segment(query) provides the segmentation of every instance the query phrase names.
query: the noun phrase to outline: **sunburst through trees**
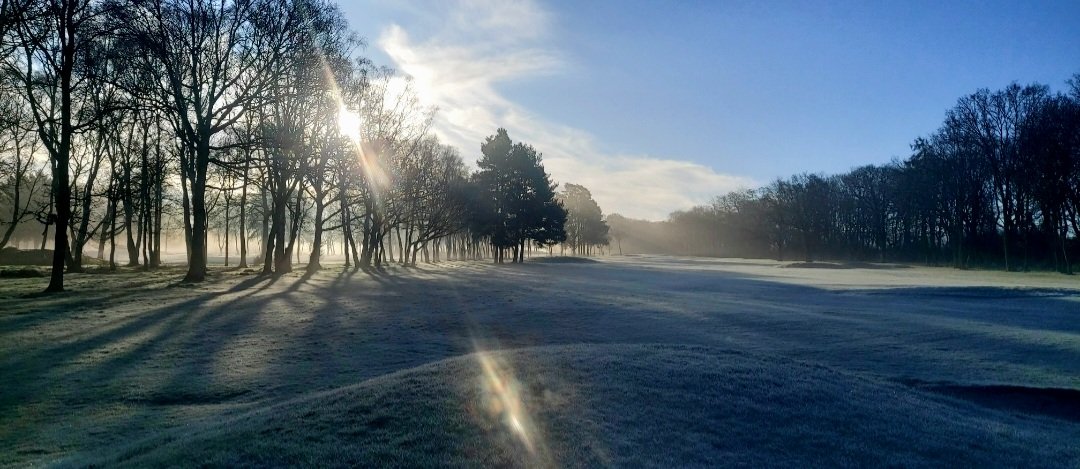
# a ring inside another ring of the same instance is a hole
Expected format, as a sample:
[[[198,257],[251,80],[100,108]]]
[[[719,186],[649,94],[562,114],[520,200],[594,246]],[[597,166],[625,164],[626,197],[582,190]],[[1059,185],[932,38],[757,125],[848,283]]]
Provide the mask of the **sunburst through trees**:
[[[326,253],[342,256],[348,266],[363,268],[449,258],[503,257],[507,251],[520,263],[531,245],[546,246],[563,241],[566,214],[554,196],[556,187],[543,169],[539,153],[528,144],[511,145],[503,130],[498,140],[485,143],[479,172],[471,176],[462,154],[435,138],[431,123],[435,110],[419,100],[410,80],[359,55],[364,41],[352,32],[335,4],[322,0],[15,0],[3,2],[2,47],[2,120],[4,245],[53,240],[52,292],[64,290],[63,272],[81,270],[86,249],[116,268],[117,239],[128,266],[158,267],[172,230],[185,246],[186,281],[203,281],[215,238],[226,265],[238,256],[241,267],[254,260],[265,273],[288,273],[307,251],[307,271],[318,270]]]

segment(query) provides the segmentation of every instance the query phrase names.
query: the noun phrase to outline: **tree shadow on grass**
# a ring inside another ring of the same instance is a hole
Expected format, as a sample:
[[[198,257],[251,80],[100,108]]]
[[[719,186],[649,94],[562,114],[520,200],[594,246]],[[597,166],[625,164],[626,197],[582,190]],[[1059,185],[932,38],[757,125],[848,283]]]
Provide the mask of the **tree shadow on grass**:
[[[916,380],[900,380],[906,385],[927,391],[975,403],[981,406],[1013,413],[1040,415],[1073,422],[1080,422],[1080,389],[1051,388],[1011,385],[967,385],[952,383],[933,383]]]
[[[1000,306],[985,295],[959,303],[952,297],[919,297],[921,308],[883,312],[880,304],[909,297],[904,291],[844,296],[821,288],[786,284],[737,273],[710,271],[667,271],[628,265],[589,264],[579,266],[535,265],[524,268],[496,268],[484,262],[444,269],[322,272],[308,276],[250,277],[230,285],[221,277],[203,285],[223,291],[189,290],[190,297],[169,300],[69,335],[55,343],[24,344],[0,364],[0,375],[11,383],[0,398],[0,416],[14,416],[32,409],[85,429],[90,415],[118,402],[135,407],[112,418],[104,435],[78,443],[83,448],[138,436],[146,430],[180,425],[190,415],[214,416],[264,402],[278,402],[301,394],[338,387],[473,350],[478,335],[505,348],[564,343],[626,343],[747,344],[833,366],[845,366],[853,359],[882,373],[904,373],[890,367],[902,356],[917,355],[926,362],[918,370],[948,374],[948,355],[924,355],[930,346],[954,344],[975,354],[1000,349],[1018,366],[1038,365],[1048,354],[1063,355],[1054,346],[964,329],[976,320],[1013,328],[1033,325],[1006,314],[984,312]],[[1072,331],[1060,321],[1066,307],[1061,298],[1020,298],[1028,309],[1048,310],[1045,331]],[[9,436],[0,436],[0,449],[41,437],[34,425],[22,424]],[[924,320],[935,313],[958,322],[945,325]],[[213,405],[233,405],[213,411]]]

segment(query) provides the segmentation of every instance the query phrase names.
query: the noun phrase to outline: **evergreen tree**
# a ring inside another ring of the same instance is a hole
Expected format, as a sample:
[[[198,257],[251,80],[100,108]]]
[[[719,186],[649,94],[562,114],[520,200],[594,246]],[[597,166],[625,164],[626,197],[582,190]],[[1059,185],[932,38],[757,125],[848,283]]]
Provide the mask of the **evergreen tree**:
[[[526,243],[530,240],[540,246],[556,244],[566,239],[564,225],[567,213],[560,202],[555,199],[556,184],[552,183],[542,164],[542,156],[530,145],[512,142],[505,129],[499,128],[495,135],[489,136],[481,146],[482,157],[478,162],[479,171],[473,178],[478,187],[479,196],[473,208],[473,220],[471,224],[479,235],[487,237],[494,248],[496,262],[502,262],[506,251],[511,249],[514,262],[523,262]]]

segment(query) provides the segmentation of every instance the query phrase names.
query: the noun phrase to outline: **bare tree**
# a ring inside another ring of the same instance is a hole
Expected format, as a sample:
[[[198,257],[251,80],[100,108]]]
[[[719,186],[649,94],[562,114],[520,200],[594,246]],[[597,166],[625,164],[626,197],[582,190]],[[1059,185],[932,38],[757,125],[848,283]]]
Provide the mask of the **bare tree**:
[[[39,191],[47,179],[44,173],[44,165],[35,157],[39,146],[32,130],[28,130],[24,126],[29,120],[28,111],[24,103],[12,94],[2,94],[0,98],[0,154],[0,184],[4,184],[0,195],[0,206],[7,208],[4,219],[0,223],[7,226],[0,235],[0,248],[6,247],[20,224],[32,218],[41,203]]]
[[[190,204],[189,266],[185,281],[201,281],[205,278],[207,221],[206,196],[208,169],[213,159],[216,137],[260,104],[275,78],[270,72],[280,59],[286,39],[293,33],[289,22],[294,20],[285,0],[243,0],[227,1],[199,0],[133,0],[120,19],[127,27],[126,32],[147,51],[144,68],[160,87],[153,95],[170,114],[174,130],[184,146],[180,154],[180,164],[185,193],[185,204]]]
[[[64,266],[70,252],[68,233],[71,219],[71,191],[70,166],[74,134],[94,124],[100,119],[100,114],[84,111],[90,108],[86,89],[92,80],[78,75],[79,66],[87,57],[94,42],[101,32],[97,21],[101,12],[90,0],[46,0],[30,4],[24,9],[16,9],[13,28],[20,56],[4,62],[6,71],[17,79],[30,108],[39,138],[49,154],[53,177],[55,215],[50,215],[49,221],[55,220],[54,248],[51,277],[47,292],[64,291]]]

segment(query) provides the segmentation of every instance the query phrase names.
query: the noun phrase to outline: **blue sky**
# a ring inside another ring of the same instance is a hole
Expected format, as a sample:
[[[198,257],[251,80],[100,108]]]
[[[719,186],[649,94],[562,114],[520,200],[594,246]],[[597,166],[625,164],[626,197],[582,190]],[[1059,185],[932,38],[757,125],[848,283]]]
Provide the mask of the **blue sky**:
[[[434,129],[445,141],[459,147],[468,161],[476,159],[481,139],[504,125],[514,139],[531,143],[544,153],[548,169],[557,181],[585,184],[606,212],[655,219],[733,189],[756,186],[800,171],[837,173],[855,166],[907,157],[912,139],[932,132],[959,97],[982,87],[999,88],[1011,82],[1042,82],[1060,91],[1071,74],[1080,73],[1080,2],[862,2],[604,1],[477,0],[412,2],[371,0],[341,3],[344,14],[369,44],[363,54],[412,76],[422,99],[440,108]]]

